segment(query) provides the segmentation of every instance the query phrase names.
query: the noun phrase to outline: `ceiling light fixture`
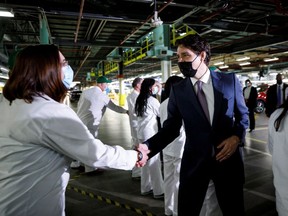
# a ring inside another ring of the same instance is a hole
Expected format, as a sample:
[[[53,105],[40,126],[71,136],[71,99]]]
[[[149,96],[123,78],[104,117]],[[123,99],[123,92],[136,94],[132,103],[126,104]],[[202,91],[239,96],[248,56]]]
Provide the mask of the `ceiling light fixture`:
[[[265,62],[276,61],[280,59],[277,57],[273,57],[275,58],[265,58],[264,60]]]
[[[248,57],[244,56],[246,57],[237,58],[236,61],[242,61],[249,60],[251,58],[249,57]]]
[[[0,9],[0,17],[14,17],[14,12],[13,14],[12,10],[10,11],[6,9]]]
[[[9,71],[9,69],[8,68],[4,66],[0,66],[0,70],[3,72],[8,73]]]
[[[213,64],[217,66],[218,65],[223,65],[225,63],[221,61],[222,62],[216,62]]]
[[[227,65],[223,65],[218,68],[223,69],[229,68],[229,66]]]
[[[252,63],[248,62],[244,62],[239,64],[241,66],[250,65]]]

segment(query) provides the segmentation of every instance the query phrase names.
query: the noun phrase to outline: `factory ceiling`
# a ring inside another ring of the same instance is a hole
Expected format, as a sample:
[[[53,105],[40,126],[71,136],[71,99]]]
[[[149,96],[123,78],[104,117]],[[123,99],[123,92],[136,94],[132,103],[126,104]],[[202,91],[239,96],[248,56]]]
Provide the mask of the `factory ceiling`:
[[[212,58],[211,65],[222,62],[229,67],[223,71],[248,72],[254,71],[285,70],[288,66],[288,0],[170,0],[164,1],[146,0],[17,0],[0,0],[0,9],[12,10],[14,17],[6,18],[0,16],[0,65],[8,65],[8,59],[14,52],[28,45],[43,43],[40,32],[43,25],[47,25],[48,43],[57,44],[75,72],[75,80],[82,81],[87,80],[87,72],[100,73],[104,72],[111,79],[119,78],[119,61],[123,63],[123,77],[133,77],[145,73],[150,73],[161,70],[161,57],[148,57],[143,46],[143,41],[155,27],[155,17],[160,18],[164,25],[169,25],[170,32],[169,36],[172,41],[193,32],[205,37],[211,45]],[[177,64],[174,45],[172,42],[168,48],[174,52],[173,56],[168,56],[164,59],[171,60],[173,69]],[[237,58],[248,57],[249,65],[239,65]],[[107,68],[113,61],[116,69]],[[120,58],[116,60],[114,54],[118,52]],[[133,61],[128,59],[129,54],[133,55]],[[274,58],[274,61],[263,61],[268,59]],[[113,53],[113,58],[109,59]]]

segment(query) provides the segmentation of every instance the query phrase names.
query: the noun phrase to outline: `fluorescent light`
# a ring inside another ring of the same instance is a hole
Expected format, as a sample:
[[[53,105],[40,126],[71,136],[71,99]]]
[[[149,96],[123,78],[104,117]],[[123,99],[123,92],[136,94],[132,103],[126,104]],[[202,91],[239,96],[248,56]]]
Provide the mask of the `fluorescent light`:
[[[244,62],[239,64],[241,66],[250,65],[252,63],[248,62]]]
[[[223,62],[215,62],[214,65],[223,65],[225,63]]]
[[[279,73],[277,72],[271,72],[273,73],[269,73],[269,75],[274,76],[275,76]]]
[[[248,57],[244,56],[246,57],[237,58],[236,61],[242,61],[249,60],[251,58],[249,57]]]
[[[9,69],[3,66],[0,66],[0,70],[7,73],[9,72]]]
[[[227,65],[223,65],[218,67],[221,69],[229,68],[229,66]]]
[[[264,60],[265,62],[276,61],[280,59],[276,57],[275,57],[273,58],[265,58]]]
[[[6,76],[0,75],[0,78],[7,79],[8,81],[8,76]]]
[[[220,29],[211,29],[216,32],[221,33],[223,31]]]
[[[14,13],[13,13],[10,11],[6,11],[0,10],[0,17],[14,17]]]

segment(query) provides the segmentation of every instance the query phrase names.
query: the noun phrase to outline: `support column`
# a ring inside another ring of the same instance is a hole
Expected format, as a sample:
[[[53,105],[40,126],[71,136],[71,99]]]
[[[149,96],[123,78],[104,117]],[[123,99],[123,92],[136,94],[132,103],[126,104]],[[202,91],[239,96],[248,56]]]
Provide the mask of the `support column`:
[[[124,91],[125,87],[123,79],[124,77],[123,71],[124,67],[123,58],[122,59],[123,53],[122,48],[119,48],[119,55],[121,56],[121,60],[118,64],[119,68],[118,74],[119,88],[119,106],[124,106],[125,104],[126,99],[125,90]]]
[[[168,60],[164,59],[166,60],[161,60],[161,66],[162,78],[162,82],[166,82],[167,79],[171,76],[172,72],[171,60]]]
[[[49,35],[47,25],[46,19],[45,21],[44,19],[40,17],[39,21],[40,19],[40,44],[49,44]]]

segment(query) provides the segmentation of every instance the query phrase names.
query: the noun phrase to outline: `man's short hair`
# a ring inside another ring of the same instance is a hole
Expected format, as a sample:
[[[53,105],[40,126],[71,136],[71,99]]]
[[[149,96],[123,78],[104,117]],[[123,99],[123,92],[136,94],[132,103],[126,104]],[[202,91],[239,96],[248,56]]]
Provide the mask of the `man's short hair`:
[[[138,77],[134,79],[132,83],[132,87],[135,88],[137,85],[138,84],[142,81],[142,78]]]
[[[188,35],[185,37],[176,41],[176,45],[178,46],[181,45],[189,49],[198,55],[202,52],[205,51],[206,53],[206,57],[204,60],[205,64],[208,65],[210,61],[211,54],[210,47],[209,43],[205,39],[200,36],[196,34],[192,35]]]

